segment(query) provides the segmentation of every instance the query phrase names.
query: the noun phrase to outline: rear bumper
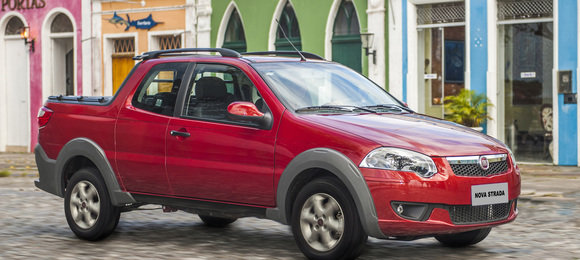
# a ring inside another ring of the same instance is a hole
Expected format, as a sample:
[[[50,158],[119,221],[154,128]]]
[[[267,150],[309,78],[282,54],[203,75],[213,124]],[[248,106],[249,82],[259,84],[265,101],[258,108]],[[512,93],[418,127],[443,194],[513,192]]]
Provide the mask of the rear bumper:
[[[56,160],[50,159],[40,145],[41,144],[37,144],[35,148],[35,158],[37,166],[39,173],[39,179],[34,181],[35,186],[42,190],[47,192],[58,196],[63,197],[62,189],[60,189],[60,183],[55,170],[56,166]]]
[[[447,161],[441,158],[435,159],[439,172],[431,178],[421,178],[413,173],[371,169],[361,169],[373,198],[378,217],[378,224],[384,235],[388,237],[419,236],[426,236],[440,234],[458,233],[508,223],[514,220],[517,216],[517,199],[520,193],[520,175],[517,169],[510,165],[506,173],[487,177],[467,177],[454,175]],[[472,185],[491,184],[496,183],[507,183],[509,204],[501,204],[477,206],[472,206],[471,195],[471,189]],[[402,204],[405,206],[403,212],[412,212],[411,216],[403,216],[404,214],[397,213],[397,207]],[[405,208],[409,204],[411,208]]]

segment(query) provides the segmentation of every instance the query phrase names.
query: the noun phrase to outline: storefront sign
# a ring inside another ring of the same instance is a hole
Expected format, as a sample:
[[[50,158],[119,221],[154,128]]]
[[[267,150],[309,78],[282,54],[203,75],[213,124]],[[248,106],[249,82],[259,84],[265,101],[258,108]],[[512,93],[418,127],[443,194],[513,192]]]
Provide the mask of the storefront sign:
[[[536,78],[536,72],[521,72],[520,75],[521,78]]]
[[[437,79],[437,74],[425,74],[424,77],[424,79]]]
[[[127,19],[126,20],[119,16],[115,12],[113,17],[107,20],[111,23],[116,25],[118,24],[124,26],[125,26],[125,31],[129,30],[131,26],[137,29],[144,29],[148,30],[159,24],[160,24],[160,22],[154,21],[151,14],[147,17],[143,19],[135,20],[131,20],[128,14],[126,15]]]
[[[2,4],[2,8],[1,11],[7,11],[5,10],[13,11],[18,10],[37,9],[44,8],[46,5],[45,0],[1,0]]]

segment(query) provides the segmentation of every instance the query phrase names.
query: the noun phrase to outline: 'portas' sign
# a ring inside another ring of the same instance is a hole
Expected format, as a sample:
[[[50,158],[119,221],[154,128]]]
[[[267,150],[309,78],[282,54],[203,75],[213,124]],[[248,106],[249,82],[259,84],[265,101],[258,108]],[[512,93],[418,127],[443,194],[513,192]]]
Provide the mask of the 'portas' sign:
[[[2,4],[2,6],[1,11],[5,11],[7,10],[11,11],[20,10],[37,9],[44,8],[46,5],[45,0],[1,0]]]

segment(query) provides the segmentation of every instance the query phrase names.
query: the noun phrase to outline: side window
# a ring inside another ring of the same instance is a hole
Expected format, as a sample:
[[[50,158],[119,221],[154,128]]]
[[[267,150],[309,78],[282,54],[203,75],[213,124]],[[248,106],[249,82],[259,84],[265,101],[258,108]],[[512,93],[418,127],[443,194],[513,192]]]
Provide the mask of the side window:
[[[188,65],[187,63],[164,63],[153,67],[146,76],[137,90],[132,100],[132,103],[135,107],[152,112],[169,116],[173,116],[175,104],[182,79]]]
[[[228,118],[227,108],[229,104],[235,101],[243,101],[255,103],[260,111],[265,112],[267,108],[258,91],[250,79],[239,69],[233,66],[218,64],[198,64],[193,75],[193,79],[188,89],[183,112],[183,116],[213,121],[222,121],[239,123]]]

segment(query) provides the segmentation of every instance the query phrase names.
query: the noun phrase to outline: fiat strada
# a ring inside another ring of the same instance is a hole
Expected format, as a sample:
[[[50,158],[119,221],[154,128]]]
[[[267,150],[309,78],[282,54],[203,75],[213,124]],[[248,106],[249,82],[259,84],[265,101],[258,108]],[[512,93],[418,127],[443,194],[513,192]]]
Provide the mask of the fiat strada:
[[[352,70],[309,53],[269,52],[239,54],[229,49],[178,49],[148,52],[136,57],[139,62],[113,97],[50,96],[39,112],[39,144],[34,148],[40,177],[35,183],[40,189],[64,198],[65,217],[72,231],[81,239],[98,240],[109,236],[116,228],[121,212],[137,209],[144,204],[160,204],[168,211],[179,210],[197,214],[209,226],[225,226],[242,217],[259,217],[290,225],[298,247],[310,259],[349,259],[360,255],[368,237],[408,240],[432,236],[446,246],[468,246],[482,241],[494,226],[513,221],[517,215],[517,199],[520,193],[520,173],[513,156],[506,146],[496,139],[456,124],[416,113],[371,81]]]

